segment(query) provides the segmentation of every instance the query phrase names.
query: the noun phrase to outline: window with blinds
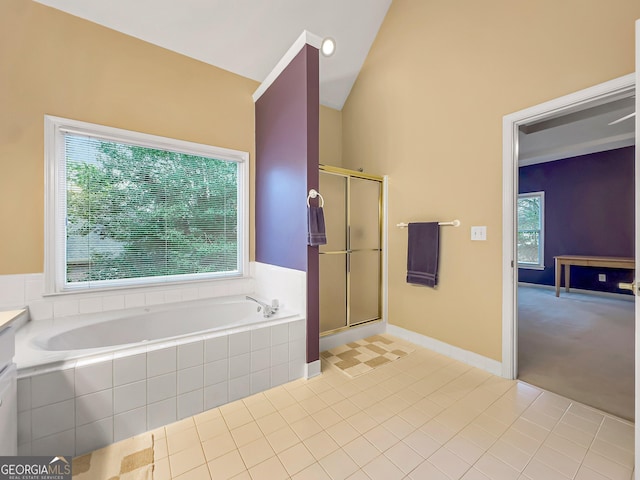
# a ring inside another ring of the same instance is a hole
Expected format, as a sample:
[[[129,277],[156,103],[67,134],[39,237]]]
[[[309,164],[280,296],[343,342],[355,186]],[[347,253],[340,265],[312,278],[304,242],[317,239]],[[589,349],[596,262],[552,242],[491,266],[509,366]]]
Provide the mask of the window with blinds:
[[[53,157],[54,202],[52,235],[54,260],[49,263],[55,272],[52,281],[57,291],[159,283],[242,275],[246,252],[243,238],[245,217],[244,206],[246,153],[66,120],[48,117],[51,153]]]

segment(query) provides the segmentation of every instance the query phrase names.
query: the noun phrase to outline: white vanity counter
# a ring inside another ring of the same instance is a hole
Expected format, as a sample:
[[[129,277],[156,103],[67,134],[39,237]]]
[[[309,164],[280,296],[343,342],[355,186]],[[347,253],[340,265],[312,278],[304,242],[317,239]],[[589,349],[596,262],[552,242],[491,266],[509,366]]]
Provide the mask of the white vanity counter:
[[[26,317],[27,313],[27,309],[18,309],[20,310],[0,311],[0,330],[9,325],[13,322],[21,319]]]
[[[15,351],[15,331],[19,323],[27,320],[27,309],[0,312],[0,431],[4,433],[0,439],[0,456],[13,456],[17,454],[17,379],[16,365],[12,362]]]

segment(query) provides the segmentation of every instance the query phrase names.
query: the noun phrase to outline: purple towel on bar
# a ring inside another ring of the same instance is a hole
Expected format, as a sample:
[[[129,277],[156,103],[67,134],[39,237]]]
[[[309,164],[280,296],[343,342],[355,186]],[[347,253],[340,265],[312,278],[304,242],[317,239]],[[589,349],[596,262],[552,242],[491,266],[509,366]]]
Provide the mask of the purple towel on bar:
[[[312,206],[308,206],[308,246],[316,246],[323,245],[327,243],[326,239],[325,224],[324,216],[322,207]]]
[[[407,267],[407,283],[422,285],[434,288],[438,282],[437,274],[438,270],[439,236],[439,226],[437,222],[430,222],[428,223],[410,223],[408,227],[408,244]]]

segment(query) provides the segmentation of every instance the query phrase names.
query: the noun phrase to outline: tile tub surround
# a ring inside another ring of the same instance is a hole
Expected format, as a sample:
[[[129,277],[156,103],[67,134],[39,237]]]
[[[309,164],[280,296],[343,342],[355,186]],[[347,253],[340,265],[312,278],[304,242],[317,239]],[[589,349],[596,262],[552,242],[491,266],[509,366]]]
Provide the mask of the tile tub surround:
[[[212,335],[134,348],[98,357],[66,362],[53,367],[19,372],[18,387],[18,439],[20,455],[79,455],[118,441],[251,395],[302,377],[305,364],[305,319],[287,319],[278,324],[257,326],[225,335],[223,331]]]
[[[264,299],[271,299],[276,298],[280,300],[280,305],[290,310],[298,312],[306,312],[306,288],[307,276],[306,272],[259,262],[251,262],[250,266],[251,276],[254,280],[255,294]]]
[[[171,303],[192,301],[196,300],[248,294],[261,294],[255,288],[255,279],[250,277],[219,280],[201,281],[181,284],[163,285],[65,294],[48,296],[44,296],[44,273],[30,274],[0,275],[0,310],[9,310],[28,307],[30,319],[34,321],[51,321],[72,316],[105,312]]]
[[[28,305],[31,320],[49,320],[81,314],[95,313],[185,301],[238,295],[253,294],[265,299],[278,298],[282,306],[294,311],[301,312],[306,311],[306,272],[255,262],[250,262],[249,277],[232,279],[203,281],[170,285],[159,285],[118,290],[48,296],[44,296],[44,273],[0,275],[0,310],[21,309]]]

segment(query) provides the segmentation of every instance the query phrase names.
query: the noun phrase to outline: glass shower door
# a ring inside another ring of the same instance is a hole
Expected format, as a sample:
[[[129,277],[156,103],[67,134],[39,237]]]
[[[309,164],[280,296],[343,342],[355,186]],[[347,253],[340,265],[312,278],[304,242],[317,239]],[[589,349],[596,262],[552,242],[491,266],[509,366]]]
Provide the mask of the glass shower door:
[[[349,326],[380,318],[380,280],[381,276],[380,205],[381,184],[377,181],[359,178],[350,178],[349,217],[350,225],[348,238],[349,274]]]
[[[320,247],[320,332],[325,333],[381,318],[380,292],[381,286],[381,180],[368,179],[355,176],[342,168],[335,171],[320,170],[319,188],[325,199],[324,212],[328,243]]]
[[[325,199],[331,199],[325,202],[324,210],[325,224],[327,235],[327,244],[319,246],[320,292],[320,333],[339,329],[347,326],[347,209],[347,178],[341,175],[336,175],[320,171],[319,189]]]

